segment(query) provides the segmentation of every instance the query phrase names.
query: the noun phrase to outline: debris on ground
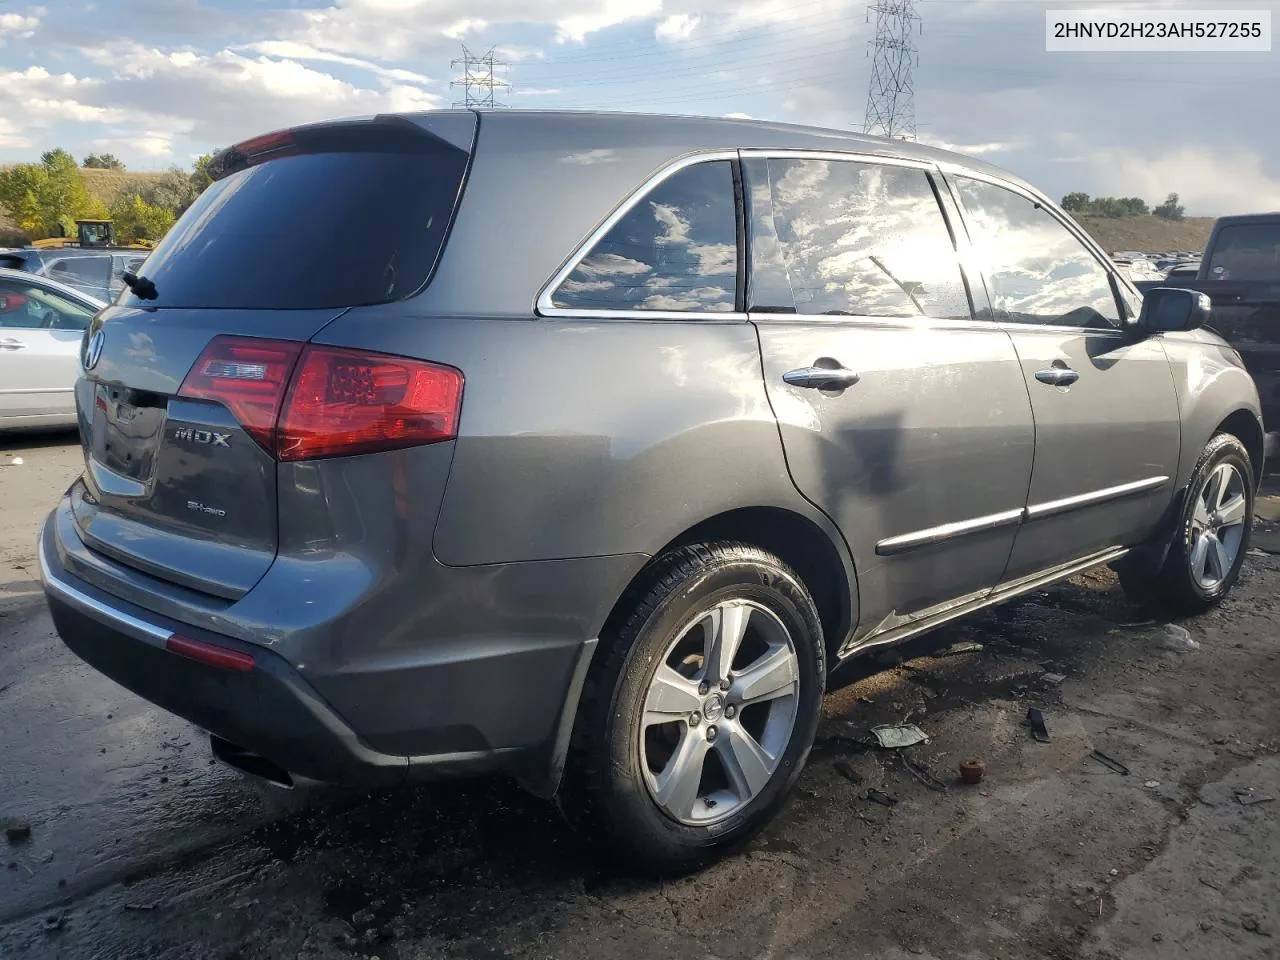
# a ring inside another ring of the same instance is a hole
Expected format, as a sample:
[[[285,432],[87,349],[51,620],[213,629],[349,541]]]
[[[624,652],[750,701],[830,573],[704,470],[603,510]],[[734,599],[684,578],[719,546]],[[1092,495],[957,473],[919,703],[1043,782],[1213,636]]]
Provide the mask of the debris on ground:
[[[1089,756],[1091,758],[1123,776],[1128,776],[1130,772],[1129,768],[1122,763],[1112,758],[1101,751],[1094,749]]]
[[[1055,684],[1059,684],[1065,681],[1066,675],[1058,673],[1046,673],[1042,675],[1042,679],[1049,683]]]
[[[1,466],[16,466],[23,465],[24,461],[22,457],[14,457],[7,462],[0,465]]]
[[[913,724],[892,724],[873,727],[871,731],[882,748],[889,749],[900,749],[929,741],[928,737],[921,728]]]
[[[981,782],[985,773],[985,766],[981,760],[967,760],[959,765],[959,774],[962,781],[966,784],[971,785],[975,785]]]
[[[1188,630],[1176,624],[1166,624],[1160,632],[1162,649],[1178,652],[1189,652],[1199,649],[1200,643],[1193,639]]]
[[[954,644],[936,655],[940,657],[946,657],[978,652],[984,651],[984,645],[976,642],[962,642]]]
[[[899,800],[875,788],[870,788],[865,795],[865,799],[886,807],[891,807],[896,805]]]
[[[1258,918],[1252,915],[1244,915],[1241,921],[1242,928],[1248,932],[1267,937],[1272,935],[1268,932],[1263,930],[1260,922]]]
[[[17,844],[22,843],[30,839],[31,835],[31,827],[28,822],[20,820],[3,820],[5,834],[7,841],[11,844]]]
[[[1244,806],[1250,806],[1275,801],[1274,797],[1269,795],[1255,796],[1252,790],[1238,790],[1235,795],[1238,802]]]
[[[54,914],[45,917],[43,927],[46,932],[53,932],[61,929],[65,922],[65,914]]]
[[[1144,787],[1148,789],[1155,789],[1161,786],[1161,782],[1157,780],[1149,780],[1144,783]]]
[[[949,785],[936,777],[926,765],[914,762],[902,754],[899,754],[904,766],[910,774],[927,787],[940,792],[945,792],[949,791]]]
[[[1034,738],[1038,742],[1045,743],[1049,742],[1049,736],[1042,711],[1034,707],[1028,708],[1027,721]]]

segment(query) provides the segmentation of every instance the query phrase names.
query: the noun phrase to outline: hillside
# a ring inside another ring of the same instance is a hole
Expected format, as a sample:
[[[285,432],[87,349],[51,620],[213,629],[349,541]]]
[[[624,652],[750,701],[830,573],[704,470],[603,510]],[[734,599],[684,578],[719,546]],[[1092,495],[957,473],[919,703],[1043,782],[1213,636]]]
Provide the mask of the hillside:
[[[1168,251],[1202,251],[1207,243],[1214,222],[1213,218],[1188,218],[1181,221],[1170,221],[1151,216],[1139,216],[1116,218],[1077,216],[1077,220],[1108,254],[1123,250],[1129,250],[1156,253]]]
[[[123,195],[136,191],[161,176],[160,172],[136,172],[94,169],[80,169],[89,190],[109,208]],[[0,245],[23,243],[22,234],[16,229],[16,225],[6,210],[0,207]]]
[[[156,172],[134,172],[98,169],[82,169],[81,172],[90,191],[110,207],[124,194],[135,192],[158,179],[163,174]]]

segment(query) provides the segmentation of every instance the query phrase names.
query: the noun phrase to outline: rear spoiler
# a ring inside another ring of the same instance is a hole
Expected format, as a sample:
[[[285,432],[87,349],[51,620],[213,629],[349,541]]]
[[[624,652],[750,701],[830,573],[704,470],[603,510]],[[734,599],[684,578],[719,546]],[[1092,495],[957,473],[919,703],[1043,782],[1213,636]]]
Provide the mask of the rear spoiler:
[[[366,118],[331,121],[288,128],[247,139],[215,153],[206,170],[214,182],[238,171],[278,158],[315,153],[357,152],[430,153],[443,149],[470,152],[474,140],[476,121],[474,112],[466,111],[412,116],[387,114]]]

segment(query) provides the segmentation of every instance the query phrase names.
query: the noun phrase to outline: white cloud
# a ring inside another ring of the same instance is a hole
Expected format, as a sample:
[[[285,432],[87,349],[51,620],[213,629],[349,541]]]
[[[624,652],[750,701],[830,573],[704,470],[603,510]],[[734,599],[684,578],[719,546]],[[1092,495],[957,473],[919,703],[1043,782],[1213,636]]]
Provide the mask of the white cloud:
[[[42,16],[45,12],[43,8],[36,8],[25,14],[21,14],[8,12],[0,14],[0,43],[3,43],[3,38],[7,35],[15,36],[19,39],[29,39],[35,32],[40,24]]]
[[[1212,216],[1280,209],[1280,176],[1264,169],[1262,155],[1252,150],[1235,150],[1201,146],[1187,146],[1152,154],[1126,149],[1099,151],[1089,159],[1094,169],[1088,181],[1095,184],[1094,195],[1140,196],[1159,203],[1168,193],[1177,192],[1190,215]]]
[[[556,95],[562,93],[561,88],[543,88],[531,87],[529,88],[520,87],[512,89],[513,94],[519,96],[547,96]]]
[[[403,69],[384,67],[368,60],[317,49],[306,44],[281,40],[271,40],[247,44],[234,49],[257,53],[270,57],[304,61],[331,62],[354,67],[367,71],[389,81],[426,85],[433,83],[431,78],[423,74]]]
[[[113,153],[126,152],[135,153],[150,158],[158,158],[171,156],[173,152],[173,138],[171,134],[160,131],[148,131],[136,136],[114,138],[110,137],[94,139],[93,145],[100,150],[106,150]]]
[[[655,29],[655,36],[659,41],[673,42],[688,41],[702,20],[700,16],[687,14],[675,14],[661,21]]]

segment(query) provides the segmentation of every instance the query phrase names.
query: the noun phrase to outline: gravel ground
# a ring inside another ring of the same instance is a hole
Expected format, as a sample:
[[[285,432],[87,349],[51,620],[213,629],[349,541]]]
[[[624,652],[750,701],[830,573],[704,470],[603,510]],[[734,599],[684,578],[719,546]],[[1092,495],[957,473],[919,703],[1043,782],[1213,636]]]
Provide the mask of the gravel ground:
[[[326,789],[274,791],[212,764],[199,731],[154,709],[81,665],[56,639],[34,579],[34,537],[39,520],[81,468],[80,451],[64,437],[19,439],[0,446],[0,821],[30,825],[30,838],[0,842],[0,958],[349,958],[751,958],[1080,958],[1280,958],[1280,668],[1277,620],[1280,559],[1255,550],[1233,599],[1213,614],[1179,624],[1152,623],[1124,602],[1108,570],[1096,571],[845,669],[828,698],[818,744],[794,800],[748,852],[677,883],[638,882],[602,871],[546,805],[499,781],[361,793]],[[914,721],[930,741],[893,754],[868,746],[870,725]],[[1267,499],[1256,545],[1269,550],[1280,542],[1280,500]],[[957,765],[981,758],[987,778],[972,788],[957,783]],[[1024,722],[1029,706],[1043,711],[1051,739],[1038,744]],[[1095,750],[1124,766],[1127,776],[1098,760]],[[889,806],[867,799],[872,789],[892,799]]]

